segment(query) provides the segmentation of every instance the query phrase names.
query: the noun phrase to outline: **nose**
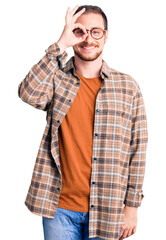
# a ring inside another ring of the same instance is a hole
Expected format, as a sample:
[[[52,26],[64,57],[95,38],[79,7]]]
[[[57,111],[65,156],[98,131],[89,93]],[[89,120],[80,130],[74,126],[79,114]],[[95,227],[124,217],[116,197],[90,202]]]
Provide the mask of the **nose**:
[[[86,30],[88,34],[85,40],[83,41],[87,42],[90,42],[92,38],[90,31],[91,30]]]

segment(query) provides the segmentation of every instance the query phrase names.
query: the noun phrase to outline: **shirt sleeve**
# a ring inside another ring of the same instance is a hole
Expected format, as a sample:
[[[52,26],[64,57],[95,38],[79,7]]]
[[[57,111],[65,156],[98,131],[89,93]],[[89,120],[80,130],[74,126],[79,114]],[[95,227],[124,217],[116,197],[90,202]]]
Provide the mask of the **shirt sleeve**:
[[[134,97],[133,96],[132,117],[132,126],[131,133],[130,150],[129,152],[130,156],[129,167],[128,182],[124,204],[129,206],[136,207],[140,206],[142,200],[144,196],[142,188],[144,178],[146,161],[145,162],[146,156],[146,149],[148,140],[147,121],[146,114],[143,97],[139,87],[138,87],[137,91]]]
[[[63,66],[66,59],[67,55],[66,51],[61,54],[60,53],[60,49],[57,43],[54,43],[45,51],[46,53],[44,57],[36,64],[34,65],[26,76],[24,80],[19,84],[18,89],[18,96],[25,102],[29,104],[38,109],[40,109],[46,111],[48,106],[51,101],[53,97],[54,89],[55,89],[57,84],[54,79],[54,75],[56,71],[61,67],[59,66]]]

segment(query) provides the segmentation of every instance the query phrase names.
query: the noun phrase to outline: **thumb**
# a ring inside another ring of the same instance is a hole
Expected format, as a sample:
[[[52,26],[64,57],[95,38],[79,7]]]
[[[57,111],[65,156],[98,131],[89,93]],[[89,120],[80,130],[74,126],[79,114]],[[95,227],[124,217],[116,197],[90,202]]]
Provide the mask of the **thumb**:
[[[79,38],[80,41],[83,41],[87,38],[88,34],[89,33],[85,33],[82,37]]]

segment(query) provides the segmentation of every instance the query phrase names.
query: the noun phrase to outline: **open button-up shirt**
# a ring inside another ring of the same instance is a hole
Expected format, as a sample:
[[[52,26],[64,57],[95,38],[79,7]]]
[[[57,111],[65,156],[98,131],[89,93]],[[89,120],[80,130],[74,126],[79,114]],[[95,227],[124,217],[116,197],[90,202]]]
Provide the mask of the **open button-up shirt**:
[[[146,149],[148,136],[147,131],[147,123],[144,103],[140,88],[138,84],[132,77],[111,68],[110,68],[103,59],[100,74],[102,80],[101,87],[98,92],[95,103],[94,130],[92,156],[92,165],[89,208],[89,237],[99,237],[105,239],[113,240],[118,239],[118,228],[125,222],[124,209],[125,205],[136,207],[140,206],[143,196],[142,186],[144,178]],[[47,50],[43,58],[36,64],[32,68],[23,81],[19,84],[18,91],[19,97],[25,102],[38,109],[47,111],[46,117],[47,121],[36,159],[35,165],[31,182],[25,202],[26,205],[30,211],[41,216],[50,218],[54,218],[62,186],[62,179],[60,167],[60,157],[58,137],[58,129],[74,100],[80,87],[81,82],[79,78],[75,73],[74,60],[74,56],[66,63],[67,52],[60,54],[60,50],[57,43],[53,43]],[[92,184],[94,180],[97,184]]]

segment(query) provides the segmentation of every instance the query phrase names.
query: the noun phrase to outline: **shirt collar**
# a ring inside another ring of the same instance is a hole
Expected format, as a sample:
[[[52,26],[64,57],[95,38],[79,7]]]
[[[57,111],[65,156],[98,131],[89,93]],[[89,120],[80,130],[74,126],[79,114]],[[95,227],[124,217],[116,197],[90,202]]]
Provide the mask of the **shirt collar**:
[[[102,60],[102,64],[101,68],[100,75],[104,80],[105,76],[106,78],[110,78],[111,74],[111,70],[110,68],[104,60]],[[67,73],[67,72],[72,70],[74,75],[75,71],[74,60],[74,56],[72,56],[68,61],[63,69],[63,71]]]

